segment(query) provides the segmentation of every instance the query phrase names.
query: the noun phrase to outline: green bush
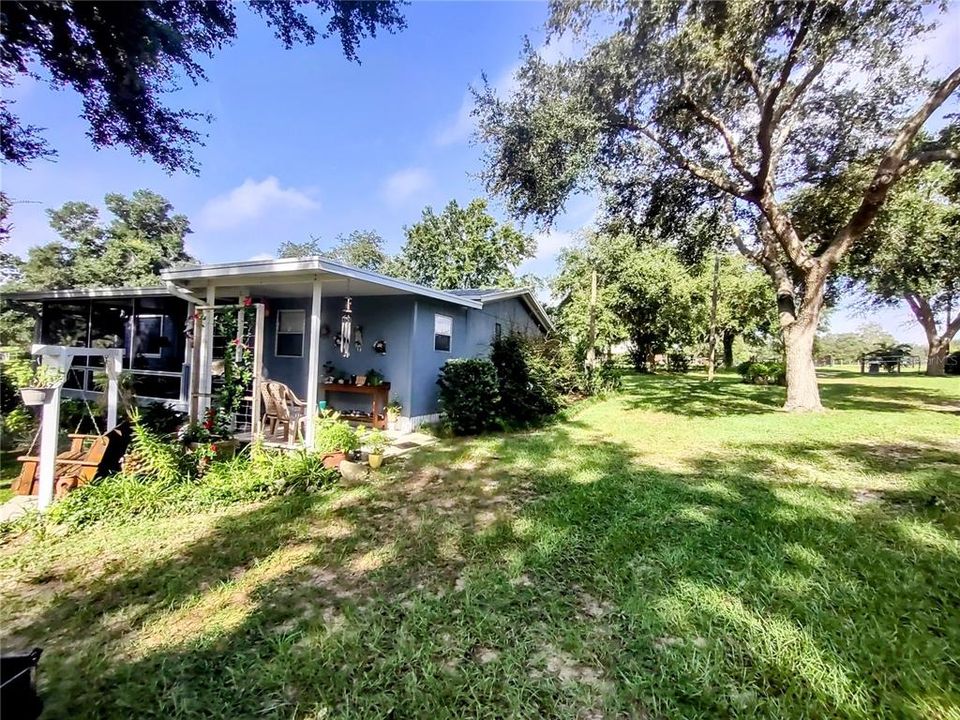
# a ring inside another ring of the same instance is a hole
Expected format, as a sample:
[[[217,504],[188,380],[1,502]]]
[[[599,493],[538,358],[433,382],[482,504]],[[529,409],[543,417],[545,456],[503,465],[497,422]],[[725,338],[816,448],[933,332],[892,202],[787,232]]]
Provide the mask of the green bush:
[[[622,372],[614,360],[604,360],[595,369],[591,377],[588,378],[587,393],[593,395],[602,395],[609,392],[615,392],[621,389],[622,385]]]
[[[360,448],[360,436],[357,431],[346,422],[339,419],[341,415],[333,411],[324,411],[317,418],[317,427],[315,435],[314,450],[319,453],[326,454],[341,452],[351,453]]]
[[[511,426],[527,426],[557,412],[560,402],[553,370],[545,356],[537,352],[532,342],[517,334],[510,334],[493,341],[490,359],[496,370],[499,392],[498,415],[503,422]]]
[[[785,385],[786,377],[786,370],[784,364],[779,362],[760,362],[751,360],[740,363],[737,367],[737,372],[742,376],[744,383],[759,385]]]
[[[447,361],[441,369],[438,384],[440,388],[439,398],[441,412],[457,435],[477,434],[495,427],[500,398],[496,368],[489,359],[454,359]]]
[[[123,522],[138,518],[204,510],[236,503],[256,501],[279,495],[288,495],[299,492],[315,492],[333,484],[338,476],[337,471],[324,468],[321,456],[303,451],[289,453],[252,447],[246,451],[228,460],[212,462],[201,479],[184,474],[172,480],[162,481],[146,474],[117,474],[80,487],[53,505],[47,515],[47,522],[74,530],[100,522]]]

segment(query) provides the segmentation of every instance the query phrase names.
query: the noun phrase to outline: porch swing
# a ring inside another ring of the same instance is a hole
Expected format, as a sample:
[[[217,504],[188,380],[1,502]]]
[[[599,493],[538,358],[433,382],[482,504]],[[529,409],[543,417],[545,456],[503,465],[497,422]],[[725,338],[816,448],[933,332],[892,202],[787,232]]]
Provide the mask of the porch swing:
[[[61,497],[70,491],[97,478],[119,471],[121,460],[130,442],[129,424],[116,424],[116,417],[119,374],[116,360],[112,351],[101,351],[107,361],[108,425],[114,426],[103,434],[86,394],[81,397],[95,434],[79,433],[85,419],[82,415],[73,433],[67,434],[71,445],[66,451],[56,453],[59,431],[60,387],[57,388],[52,400],[44,404],[41,426],[35,434],[26,455],[16,458],[21,464],[20,473],[10,486],[16,494],[40,496],[42,508],[52,500],[52,496]],[[44,496],[43,470],[44,460],[52,455],[52,480],[48,496]],[[36,345],[33,353],[48,356],[57,354],[62,365],[65,353],[55,351],[64,349]],[[77,374],[78,370],[70,366],[66,372]],[[35,455],[39,442],[40,453]]]

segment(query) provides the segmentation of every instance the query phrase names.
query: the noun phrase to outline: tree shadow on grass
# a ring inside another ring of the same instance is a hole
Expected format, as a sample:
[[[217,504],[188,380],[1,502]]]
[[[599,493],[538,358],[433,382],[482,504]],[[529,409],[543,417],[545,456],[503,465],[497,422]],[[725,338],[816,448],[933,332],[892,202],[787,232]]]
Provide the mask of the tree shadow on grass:
[[[796,458],[800,448],[773,457],[695,458],[686,472],[668,472],[642,463],[626,446],[605,441],[585,446],[563,425],[525,435],[450,443],[420,456],[382,481],[327,498],[283,498],[223,519],[208,534],[173,556],[91,581],[70,581],[19,634],[48,646],[42,669],[50,717],[643,717],[873,717],[884,713],[917,718],[957,706],[958,683],[949,660],[960,652],[960,628],[948,608],[959,607],[957,534],[912,506],[851,503],[850,490],[777,480],[780,462]],[[832,452],[849,453],[869,471],[873,459],[837,442]]]
[[[782,407],[785,397],[785,389],[780,387],[747,385],[731,375],[718,375],[712,383],[704,377],[696,375],[632,375],[625,378],[623,383],[625,403],[629,409],[653,410],[686,417],[715,417],[764,414],[777,411]],[[884,412],[901,412],[921,409],[955,413],[960,409],[960,400],[945,398],[943,393],[936,390],[907,386],[892,378],[892,383],[884,385],[833,381],[820,383],[821,398],[825,407],[832,410]]]

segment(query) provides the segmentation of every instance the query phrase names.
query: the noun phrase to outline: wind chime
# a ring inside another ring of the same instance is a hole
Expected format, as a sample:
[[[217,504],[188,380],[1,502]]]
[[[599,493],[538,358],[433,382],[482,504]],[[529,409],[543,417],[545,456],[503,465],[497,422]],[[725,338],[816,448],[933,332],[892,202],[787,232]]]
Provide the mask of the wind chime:
[[[352,297],[345,297],[345,304],[341,318],[341,326],[339,338],[339,349],[342,357],[349,358],[352,335]]]

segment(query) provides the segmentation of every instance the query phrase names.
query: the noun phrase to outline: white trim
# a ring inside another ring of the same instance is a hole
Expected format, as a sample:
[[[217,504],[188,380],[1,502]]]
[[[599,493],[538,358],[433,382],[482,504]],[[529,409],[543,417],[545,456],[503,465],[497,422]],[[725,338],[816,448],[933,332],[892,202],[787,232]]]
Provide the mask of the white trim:
[[[426,424],[433,424],[439,422],[442,417],[438,412],[432,414],[428,414],[410,417],[401,416],[398,420],[398,429],[402,432],[411,432]]]
[[[303,357],[307,331],[306,326],[306,311],[301,308],[282,308],[277,310],[277,317],[275,327],[275,339],[274,356],[286,358],[301,358]],[[300,353],[295,355],[279,353],[279,338],[281,334],[284,335],[301,335],[301,348]],[[300,332],[280,331],[281,323],[281,313],[299,313],[302,318]]]
[[[169,293],[166,287],[126,287],[104,288],[72,288],[66,289],[4,292],[2,297],[6,300],[37,301],[47,300],[90,299],[124,297],[166,297]]]
[[[433,347],[434,352],[452,353],[453,347],[453,342],[454,319],[452,316],[434,312]],[[450,327],[449,334],[445,335],[437,332],[437,322],[440,317],[449,320]],[[436,341],[438,336],[445,336],[449,338],[449,346],[446,350],[438,349]]]
[[[321,272],[366,282],[459,305],[478,309],[482,309],[482,303],[476,300],[365,270],[317,257],[303,258],[275,259],[227,263],[204,264],[191,267],[166,270],[160,274],[164,280],[220,279],[268,273],[279,274]]]
[[[316,430],[316,419],[319,391],[320,367],[320,334],[321,316],[322,284],[319,276],[315,276],[313,280],[310,324],[309,333],[307,391],[306,424],[304,441],[308,448],[313,448]]]

